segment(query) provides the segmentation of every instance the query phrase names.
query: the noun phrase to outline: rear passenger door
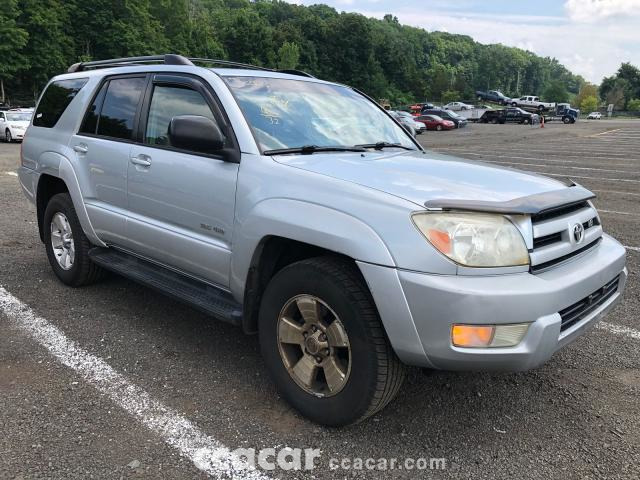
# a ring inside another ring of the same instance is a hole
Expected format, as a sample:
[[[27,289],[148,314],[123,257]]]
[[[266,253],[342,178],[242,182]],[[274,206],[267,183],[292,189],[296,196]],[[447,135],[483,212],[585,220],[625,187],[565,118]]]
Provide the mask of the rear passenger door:
[[[128,198],[130,214],[127,231],[137,253],[184,272],[224,287],[229,285],[230,251],[235,203],[235,194],[239,163],[228,161],[220,154],[198,153],[173,147],[168,136],[168,129],[171,118],[182,115],[199,115],[215,120],[227,138],[225,148],[233,149],[235,142],[229,123],[225,119],[213,92],[200,80],[192,76],[175,74],[153,74],[147,90],[138,135],[138,143],[131,148],[128,165]]]
[[[131,148],[139,119],[139,113],[147,80],[147,74],[108,77],[100,85],[86,113],[78,133],[72,137],[70,144],[76,155],[78,168],[77,173],[84,178],[79,179],[84,188],[83,195],[88,214],[98,237],[107,243],[127,246],[126,228],[127,204],[127,173]]]

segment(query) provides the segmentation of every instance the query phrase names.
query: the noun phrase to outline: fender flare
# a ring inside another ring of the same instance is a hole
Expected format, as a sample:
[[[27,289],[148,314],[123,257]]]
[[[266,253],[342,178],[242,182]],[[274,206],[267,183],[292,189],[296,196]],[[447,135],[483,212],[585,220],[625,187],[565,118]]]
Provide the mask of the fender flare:
[[[38,160],[36,170],[39,176],[36,192],[38,191],[42,175],[49,175],[61,179],[66,185],[81,226],[85,234],[94,245],[104,247],[106,246],[97,236],[89,218],[83,199],[77,176],[69,159],[59,153],[48,151],[42,154]]]
[[[243,298],[248,274],[254,254],[264,238],[275,236],[305,243],[344,255],[357,261],[392,267],[396,265],[390,250],[374,229],[360,219],[330,207],[298,200],[283,198],[274,198],[260,202],[242,218],[236,220],[236,230],[234,234],[230,284],[231,290],[236,298]]]

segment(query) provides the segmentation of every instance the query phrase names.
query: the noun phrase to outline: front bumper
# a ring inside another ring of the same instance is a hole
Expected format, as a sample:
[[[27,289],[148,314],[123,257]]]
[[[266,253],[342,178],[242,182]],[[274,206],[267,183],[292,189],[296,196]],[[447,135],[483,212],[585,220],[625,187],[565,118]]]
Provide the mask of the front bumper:
[[[599,246],[588,254],[555,268],[536,275],[527,273],[475,276],[435,275],[391,269],[397,274],[397,284],[393,280],[393,274],[379,272],[386,267],[360,265],[372,292],[391,343],[401,360],[412,365],[449,370],[500,370],[515,371],[531,369],[544,363],[558,350],[582,334],[620,301],[626,283],[625,248],[606,234]],[[450,338],[451,327],[453,323],[474,324],[498,324],[531,323],[522,341],[516,347],[498,348],[462,348],[452,346]],[[562,332],[560,311],[595,292],[619,275],[618,291],[579,322]],[[413,331],[416,338],[410,338]]]

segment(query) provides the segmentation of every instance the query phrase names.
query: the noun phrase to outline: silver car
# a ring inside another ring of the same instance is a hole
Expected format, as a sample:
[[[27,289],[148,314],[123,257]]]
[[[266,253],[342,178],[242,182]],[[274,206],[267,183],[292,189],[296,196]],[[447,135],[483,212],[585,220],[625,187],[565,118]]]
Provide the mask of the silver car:
[[[524,370],[536,367],[587,330],[621,299],[627,277],[624,247],[604,232],[589,189],[536,175],[425,151],[382,107],[353,89],[312,77],[211,60],[219,68],[204,68],[179,55],[78,63],[68,73],[53,78],[42,94],[22,149],[19,179],[24,192],[36,206],[38,227],[51,268],[62,282],[75,288],[98,281],[109,269],[259,336],[264,362],[283,397],[307,417],[322,424],[338,426],[360,421],[380,411],[399,391],[407,365],[446,370]]]

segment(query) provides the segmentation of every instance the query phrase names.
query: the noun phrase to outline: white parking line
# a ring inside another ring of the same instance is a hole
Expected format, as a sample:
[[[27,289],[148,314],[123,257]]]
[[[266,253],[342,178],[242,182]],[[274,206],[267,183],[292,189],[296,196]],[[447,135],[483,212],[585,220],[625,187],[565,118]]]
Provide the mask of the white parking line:
[[[640,252],[640,247],[624,246],[627,250],[630,250],[636,252]]]
[[[478,153],[476,151],[456,150],[455,153],[461,155],[470,155],[483,157],[486,156],[496,158],[506,158],[522,160],[529,160],[542,161],[556,163],[560,163],[585,164],[584,160],[578,160],[556,159],[546,158],[546,156],[536,157],[529,157],[512,155],[508,152],[499,151],[497,155],[495,150]],[[633,163],[613,164],[606,163],[607,166],[637,167],[637,165]],[[448,153],[447,149],[438,153]],[[596,160],[604,160],[603,158],[599,158]],[[620,159],[611,159],[615,161]],[[506,156],[501,154],[506,153]],[[555,166],[554,164],[549,166]]]
[[[611,210],[602,209],[598,208],[598,212],[623,215],[634,216],[640,216],[640,214],[636,213],[627,212]]]
[[[11,171],[10,171],[3,172],[4,175],[13,176],[17,177],[19,175],[15,172]]]
[[[130,382],[101,359],[83,350],[45,319],[36,315],[32,310],[0,286],[0,310],[18,327],[30,336],[39,344],[44,347],[59,361],[76,372],[87,382],[137,419],[150,430],[161,437],[169,445],[177,449],[182,456],[192,461],[197,468],[215,478],[224,479],[229,478],[263,480],[270,478],[254,469],[242,458],[237,456],[219,441],[201,431],[185,417],[151,397],[146,391]]]
[[[619,191],[615,190],[595,189],[591,189],[591,191],[598,193],[610,193],[623,195],[640,196],[640,193],[630,192]]]
[[[630,172],[625,170],[607,169],[598,168],[592,167],[583,167],[564,165],[535,164],[533,163],[511,162],[494,160],[482,159],[485,161],[498,164],[513,165],[531,166],[543,168],[559,168],[581,170],[616,173],[637,174],[634,172]],[[495,158],[502,158],[504,156],[499,156],[487,154],[486,157]],[[504,158],[517,158],[519,157],[505,156]]]
[[[606,322],[600,322],[596,324],[597,328],[607,331],[614,334],[619,335],[626,336],[640,341],[640,331],[627,327],[613,324]]]

